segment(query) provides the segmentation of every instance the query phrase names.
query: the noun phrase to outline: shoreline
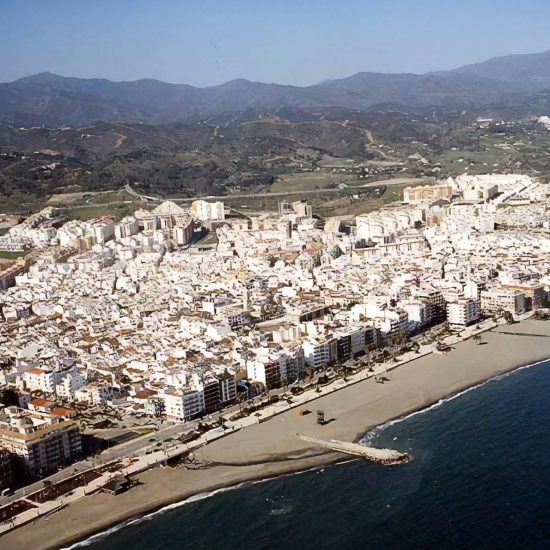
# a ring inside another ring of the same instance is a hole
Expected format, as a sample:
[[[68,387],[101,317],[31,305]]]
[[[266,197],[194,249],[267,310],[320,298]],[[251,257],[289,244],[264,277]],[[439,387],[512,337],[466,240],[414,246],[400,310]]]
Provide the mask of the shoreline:
[[[254,484],[267,483],[274,480],[308,473],[321,470],[325,467],[330,467],[347,464],[362,459],[359,457],[344,459],[340,458],[333,461],[306,469],[302,469],[267,477],[252,478],[248,480],[233,485],[213,487],[202,492],[192,494],[175,501],[163,505],[158,508],[130,517],[121,522],[114,524],[106,529],[89,535],[85,538],[81,538],[66,542],[64,546],[60,547],[60,550],[71,550],[77,548],[86,546],[109,535],[127,527],[131,525],[147,521],[153,517],[190,504],[211,498],[221,493],[240,489]]]
[[[232,485],[212,486],[201,492],[183,496],[175,501],[164,504],[157,508],[147,510],[142,513],[129,517],[102,530],[68,542],[59,550],[72,550],[77,548],[84,547],[109,535],[132,525],[146,521],[156,516],[187,505],[214,497],[220,493],[236,490],[259,483],[266,483],[278,479],[318,471],[326,467],[332,467],[342,465],[361,460],[361,457],[345,458],[340,457],[321,462],[316,466],[305,469],[292,470],[272,476],[252,478]],[[550,361],[550,354],[548,358],[533,363],[516,366],[505,372],[486,379],[473,386],[468,386],[456,393],[449,394],[432,403],[427,404],[423,407],[409,411],[402,415],[388,420],[382,424],[375,426],[356,438],[355,442],[361,442],[374,432],[408,419],[415,415],[422,414],[447,403],[459,397],[484,386],[488,383],[499,380],[506,376],[512,375],[517,372],[535,367]]]
[[[80,547],[84,547],[113,533],[137,523],[148,521],[153,517],[190,504],[211,498],[220,493],[236,490],[259,483],[266,483],[277,479],[299,475],[321,470],[325,467],[332,467],[342,465],[361,460],[360,457],[350,457],[331,460],[307,469],[301,469],[267,477],[254,478],[232,485],[208,488],[202,492],[184,496],[179,500],[165,504],[158,508],[128,518],[121,522],[114,524],[105,530],[94,533],[86,537],[67,542],[60,550],[72,550]],[[469,386],[457,392],[441,397],[438,401],[388,420],[382,424],[373,427],[355,441],[359,442],[364,440],[371,434],[378,430],[383,430],[391,425],[401,422],[419,414],[423,414],[435,408],[445,404],[459,397],[484,386],[488,383],[499,380],[520,371],[538,366],[550,361],[550,357],[533,363],[516,366],[505,372],[484,380],[473,386]]]
[[[515,325],[504,325],[483,336],[488,342],[480,346],[469,340],[460,343],[446,357],[433,354],[414,360],[388,372],[391,382],[382,385],[366,380],[318,398],[330,415],[335,413],[335,421],[324,427],[315,426],[313,418],[297,416],[297,410],[286,411],[266,422],[252,426],[197,450],[196,457],[210,465],[207,469],[183,470],[176,468],[154,468],[137,476],[140,485],[119,496],[95,494],[70,504],[48,518],[38,519],[1,537],[2,547],[7,549],[25,546],[42,549],[75,547],[80,544],[87,544],[135,522],[146,521],[149,517],[189,503],[189,499],[201,500],[221,491],[232,490],[254,483],[265,482],[278,477],[298,474],[338,463],[351,462],[338,453],[313,451],[295,437],[298,430],[317,436],[357,441],[365,438],[372,431],[407,418],[449,401],[490,381],[518,370],[539,365],[550,357],[550,322],[529,320]]]

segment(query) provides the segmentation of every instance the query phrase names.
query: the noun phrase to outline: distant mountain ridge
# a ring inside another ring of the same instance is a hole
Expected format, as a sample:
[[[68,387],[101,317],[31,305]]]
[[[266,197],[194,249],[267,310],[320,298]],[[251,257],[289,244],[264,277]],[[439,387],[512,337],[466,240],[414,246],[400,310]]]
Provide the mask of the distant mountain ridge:
[[[363,110],[380,103],[392,103],[412,107],[466,107],[472,105],[483,105],[509,99],[517,94],[550,87],[550,51],[544,53],[503,57],[445,72],[422,74],[390,74],[361,72],[346,78],[327,81],[316,85],[303,87],[253,82],[243,79],[233,80],[217,86],[200,88],[184,84],[173,84],[151,79],[122,82],[115,82],[105,79],[85,79],[61,76],[45,72],[0,85],[0,119],[17,125],[78,126],[102,120],[120,122],[141,122],[154,123],[203,119],[223,113],[240,112],[247,110],[279,107],[300,108],[323,107],[338,107]]]
[[[482,77],[499,82],[511,83],[519,87],[530,89],[545,88],[550,87],[550,50],[541,53],[512,55],[494,58],[481,63],[474,64],[461,67],[450,72],[457,75],[466,75],[474,77]]]

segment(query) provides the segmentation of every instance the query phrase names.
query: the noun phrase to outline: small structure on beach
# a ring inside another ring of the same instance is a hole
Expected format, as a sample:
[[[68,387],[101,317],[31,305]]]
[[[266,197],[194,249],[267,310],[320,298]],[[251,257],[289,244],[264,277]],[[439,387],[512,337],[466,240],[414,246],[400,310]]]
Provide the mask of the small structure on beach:
[[[317,413],[317,424],[323,425],[325,422],[325,414],[323,410],[318,410]]]
[[[117,495],[128,490],[131,486],[131,480],[127,477],[121,474],[115,476],[106,483],[101,489],[108,494]]]

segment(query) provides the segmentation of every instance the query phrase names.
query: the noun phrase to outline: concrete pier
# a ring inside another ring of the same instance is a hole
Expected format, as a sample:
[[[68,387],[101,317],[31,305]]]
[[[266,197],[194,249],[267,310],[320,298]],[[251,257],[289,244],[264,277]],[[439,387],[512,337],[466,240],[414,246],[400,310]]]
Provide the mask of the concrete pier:
[[[409,461],[410,457],[407,453],[403,453],[389,449],[379,449],[358,444],[331,439],[327,441],[311,437],[305,435],[297,434],[297,437],[301,440],[329,450],[366,458],[374,462],[388,465],[395,464],[405,463]]]

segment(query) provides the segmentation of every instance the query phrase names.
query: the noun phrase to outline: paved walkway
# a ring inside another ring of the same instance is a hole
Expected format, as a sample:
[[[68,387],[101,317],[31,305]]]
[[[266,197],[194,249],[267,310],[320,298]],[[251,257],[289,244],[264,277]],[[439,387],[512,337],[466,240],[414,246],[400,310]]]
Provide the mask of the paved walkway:
[[[316,389],[307,390],[297,396],[268,405],[252,415],[225,422],[225,428],[219,427],[206,432],[200,437],[188,443],[173,443],[171,446],[134,457],[125,457],[120,460],[122,467],[114,472],[105,472],[85,486],[79,488],[57,499],[40,504],[31,501],[26,497],[18,498],[32,503],[35,507],[20,514],[0,525],[0,536],[41,516],[51,514],[72,502],[100,490],[116,475],[131,476],[204,446],[213,441],[269,419],[286,411],[310,403],[330,393],[371,378],[386,375],[394,369],[404,364],[434,352],[434,344],[420,346],[418,352],[409,352],[401,356],[397,362],[378,364],[371,373],[364,369],[345,378],[340,378]],[[441,341],[446,345],[452,346],[479,333],[495,328],[499,324],[491,319],[478,325],[465,328],[460,334],[448,336]]]

